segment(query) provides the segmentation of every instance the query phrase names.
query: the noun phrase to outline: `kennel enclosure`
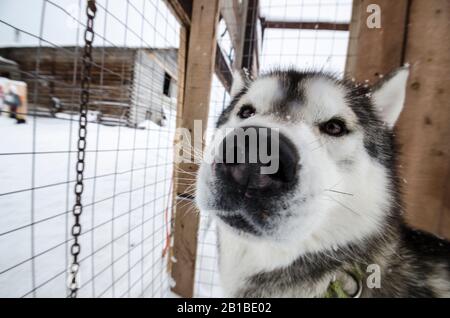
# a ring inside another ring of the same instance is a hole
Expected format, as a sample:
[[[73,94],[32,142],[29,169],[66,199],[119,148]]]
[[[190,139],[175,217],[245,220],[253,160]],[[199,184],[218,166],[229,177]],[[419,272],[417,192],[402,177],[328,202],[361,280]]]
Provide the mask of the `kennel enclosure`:
[[[203,134],[210,134],[218,115],[228,103],[233,69],[246,68],[254,77],[277,64],[324,69],[361,82],[375,83],[385,74],[407,63],[412,65],[406,107],[396,130],[403,147],[401,172],[405,181],[408,220],[415,225],[442,236],[450,237],[449,185],[450,161],[448,93],[450,64],[447,53],[450,49],[450,3],[444,0],[379,0],[375,1],[357,0],[282,1],[276,0],[97,0],[89,91],[90,99],[86,109],[87,136],[82,204],[79,264],[78,297],[169,297],[175,294],[187,297],[220,295],[214,232],[207,215],[199,214],[195,206],[193,195],[196,164],[175,162],[174,156],[181,139],[175,128],[194,129],[194,119],[203,121]],[[3,107],[0,125],[0,168],[2,180],[0,187],[0,268],[0,296],[12,297],[69,296],[68,281],[70,274],[74,196],[81,87],[87,0],[43,0],[32,3],[22,19],[6,13],[18,12],[19,1],[6,1],[0,5],[1,49],[0,69],[2,78],[25,82],[28,88],[27,125],[18,126],[8,119],[9,110]],[[367,22],[374,14],[372,3],[380,9],[381,27],[369,28]],[[63,106],[55,113],[51,98],[56,97]],[[192,158],[203,150],[192,148]],[[411,122],[419,128],[412,130]]]

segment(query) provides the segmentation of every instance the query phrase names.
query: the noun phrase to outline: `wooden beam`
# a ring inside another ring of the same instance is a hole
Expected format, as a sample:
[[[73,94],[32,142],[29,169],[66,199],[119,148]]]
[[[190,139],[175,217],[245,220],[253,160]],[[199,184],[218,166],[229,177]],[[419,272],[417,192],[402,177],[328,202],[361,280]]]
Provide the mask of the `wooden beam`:
[[[431,1],[412,1],[409,13],[409,25],[406,39],[405,60],[412,65],[406,100],[406,107],[400,118],[397,128],[397,132],[402,148],[403,177],[406,181],[405,188],[405,201],[407,209],[407,218],[411,224],[450,239],[450,88],[450,2],[446,0],[435,0]]]
[[[350,27],[350,36],[346,68],[346,75],[360,81],[368,80],[373,83],[379,80],[379,74],[386,74],[391,71],[402,65],[403,61],[403,50],[408,7],[408,0],[379,0],[375,1],[369,0],[353,0],[353,6],[352,17]],[[381,10],[381,28],[369,28],[366,23],[368,17],[367,8],[372,3],[379,5]]]
[[[191,26],[192,4],[193,0],[165,0],[166,4],[182,26],[186,28],[188,32]],[[217,49],[216,58],[215,62],[216,64],[215,68],[216,74],[219,79],[224,87],[229,92],[231,88],[232,78],[232,72],[231,67],[228,62],[228,59],[222,50]],[[233,0],[234,3],[238,0]]]
[[[219,12],[218,0],[194,0],[187,56],[187,64],[185,80],[184,103],[181,115],[181,127],[189,130],[193,136],[194,128],[194,121],[198,120],[202,122],[202,137],[207,126],[211,86],[216,50],[216,27],[218,22]],[[194,284],[199,216],[195,211],[195,203],[187,199],[191,193],[190,189],[194,186],[194,181],[190,175],[196,173],[199,166],[195,163],[180,163],[177,168],[187,173],[177,172],[176,179],[183,178],[181,184],[176,182],[174,188],[177,197],[174,203],[175,215],[173,254],[175,260],[172,265],[172,277],[176,284],[171,290],[184,297],[193,297]],[[196,154],[203,149],[193,149]]]
[[[246,16],[245,29],[245,39],[243,49],[242,62],[241,64],[242,68],[247,68],[252,75],[257,75],[259,70],[259,54],[258,50],[259,38],[257,23],[259,19],[259,0],[248,0],[247,12]]]
[[[294,21],[271,20],[261,19],[263,29],[269,28],[274,29],[286,29],[319,30],[346,31],[350,30],[349,29],[349,23],[318,22]]]
[[[223,19],[226,25],[231,41],[233,47],[235,52],[235,59],[233,67],[237,69],[243,68],[241,67],[242,60],[243,50],[245,39],[245,29],[246,15],[248,3],[248,0],[220,0],[220,12]]]
[[[230,92],[231,90],[232,83],[233,79],[231,67],[229,63],[228,58],[224,57],[226,56],[222,50],[219,44],[217,44],[216,52],[215,67],[215,72],[218,78],[221,82],[226,90],[226,91]]]
[[[178,60],[177,58],[178,75],[179,81],[178,79],[177,104],[177,110],[176,114],[182,114],[184,106],[184,97],[186,81],[187,54],[188,50],[188,39],[189,35],[186,27],[182,25],[180,27],[179,41]],[[176,158],[177,154],[178,145],[182,144],[181,143],[181,136],[177,130],[175,134],[174,143],[174,158]],[[168,267],[168,272],[172,273],[174,254],[173,248],[169,248]],[[177,183],[177,178],[178,164],[174,162],[173,177],[173,184],[176,185]],[[174,187],[172,197],[173,204],[176,204],[177,200],[177,189],[175,185]],[[182,127],[182,120],[181,116],[176,116],[176,128]],[[171,213],[171,217],[170,224],[174,226],[175,216],[175,209],[172,209]]]
[[[188,53],[189,33],[186,27],[182,26],[180,28],[180,33],[179,37],[180,41],[178,53],[177,65],[178,69],[178,78],[179,78],[178,82],[177,103],[177,114],[183,114],[186,82],[186,73]],[[177,116],[176,121],[176,127],[182,127],[182,116]],[[177,143],[177,135],[174,142]]]
[[[194,0],[164,0],[164,1],[172,13],[177,19],[179,23],[185,27],[189,28],[190,27],[192,11],[192,1]]]

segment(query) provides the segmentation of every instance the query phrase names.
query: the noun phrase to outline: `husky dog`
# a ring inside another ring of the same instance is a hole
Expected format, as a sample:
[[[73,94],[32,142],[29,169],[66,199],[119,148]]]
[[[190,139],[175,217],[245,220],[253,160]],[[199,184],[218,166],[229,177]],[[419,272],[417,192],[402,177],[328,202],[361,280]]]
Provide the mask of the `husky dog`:
[[[373,87],[344,80],[319,72],[301,72],[294,70],[276,70],[252,79],[243,72],[235,74],[231,103],[218,118],[216,134],[221,140],[214,140],[206,153],[218,153],[211,150],[226,139],[225,128],[246,130],[263,127],[279,133],[278,170],[271,174],[263,174],[257,168],[263,166],[260,161],[237,163],[217,160],[202,163],[198,173],[196,200],[201,212],[211,212],[218,225],[219,265],[222,283],[227,296],[240,297],[450,297],[450,243],[423,232],[409,228],[403,220],[399,177],[397,171],[397,148],[394,140],[393,127],[403,107],[409,70],[406,66],[387,76]]]

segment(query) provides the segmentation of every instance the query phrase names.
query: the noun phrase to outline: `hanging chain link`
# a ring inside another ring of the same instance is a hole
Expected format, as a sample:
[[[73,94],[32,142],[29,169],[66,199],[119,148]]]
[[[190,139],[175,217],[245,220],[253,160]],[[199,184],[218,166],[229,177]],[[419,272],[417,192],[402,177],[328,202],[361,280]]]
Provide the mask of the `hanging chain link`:
[[[91,72],[93,60],[92,55],[92,46],[94,39],[94,32],[93,27],[97,9],[96,8],[95,0],[87,0],[87,5],[86,9],[87,21],[84,37],[85,44],[82,63],[80,103],[79,115],[78,146],[76,169],[76,178],[75,191],[76,201],[73,207],[72,213],[74,218],[74,223],[71,230],[71,234],[73,238],[73,242],[70,249],[72,260],[69,270],[70,274],[69,280],[70,298],[76,298],[79,287],[78,276],[80,267],[79,262],[79,256],[81,249],[79,242],[79,237],[81,233],[81,229],[80,218],[83,210],[82,197],[84,186],[85,152],[86,147],[87,125],[87,116],[90,97]]]

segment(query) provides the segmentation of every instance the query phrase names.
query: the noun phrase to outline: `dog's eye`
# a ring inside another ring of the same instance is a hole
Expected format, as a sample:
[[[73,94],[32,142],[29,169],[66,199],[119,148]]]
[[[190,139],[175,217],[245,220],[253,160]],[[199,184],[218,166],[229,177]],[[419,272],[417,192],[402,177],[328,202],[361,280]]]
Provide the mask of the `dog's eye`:
[[[245,119],[249,118],[255,115],[256,111],[256,109],[251,105],[243,105],[237,114],[240,118]]]
[[[348,133],[349,132],[345,124],[345,122],[339,119],[332,119],[320,125],[320,129],[322,132],[327,134],[331,136],[338,137],[342,136]]]

